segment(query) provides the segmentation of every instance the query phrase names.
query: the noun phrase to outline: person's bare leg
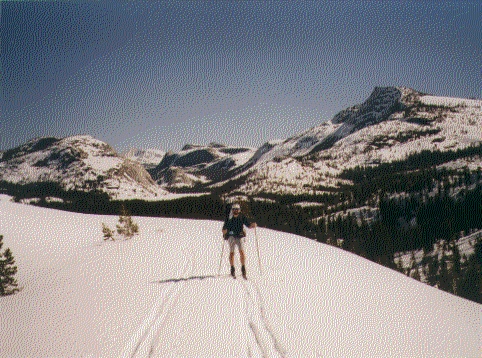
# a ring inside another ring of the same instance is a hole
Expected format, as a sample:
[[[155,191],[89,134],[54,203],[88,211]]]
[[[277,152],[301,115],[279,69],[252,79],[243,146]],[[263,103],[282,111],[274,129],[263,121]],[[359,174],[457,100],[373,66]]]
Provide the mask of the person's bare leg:
[[[234,252],[230,252],[229,259],[229,260],[231,267],[231,271],[230,271],[232,276],[235,277],[234,259]]]
[[[243,278],[246,279],[246,275],[245,262],[245,258],[244,251],[242,250],[240,250],[240,254],[241,268]]]
[[[234,266],[234,252],[230,252],[229,259],[230,265],[233,266]]]

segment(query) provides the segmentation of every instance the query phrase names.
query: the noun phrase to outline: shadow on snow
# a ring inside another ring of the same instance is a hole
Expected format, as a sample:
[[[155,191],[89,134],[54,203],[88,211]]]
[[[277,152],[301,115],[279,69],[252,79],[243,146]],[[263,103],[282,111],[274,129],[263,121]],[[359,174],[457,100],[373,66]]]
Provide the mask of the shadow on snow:
[[[218,275],[206,275],[202,276],[192,276],[184,278],[175,278],[163,280],[155,281],[150,282],[153,283],[162,284],[167,283],[177,283],[182,281],[201,280],[202,280],[210,278],[215,278],[226,277],[226,275],[216,276]]]

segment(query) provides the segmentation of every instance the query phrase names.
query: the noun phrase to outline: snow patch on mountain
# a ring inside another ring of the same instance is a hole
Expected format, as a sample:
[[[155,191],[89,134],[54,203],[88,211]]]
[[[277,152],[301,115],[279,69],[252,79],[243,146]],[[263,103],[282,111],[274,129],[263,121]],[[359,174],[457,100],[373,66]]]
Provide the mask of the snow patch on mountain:
[[[132,148],[122,155],[127,159],[138,162],[142,165],[147,169],[151,169],[158,165],[166,154],[166,152],[161,150],[155,149],[142,149]]]
[[[261,192],[284,193],[323,192],[323,187],[331,188],[351,183],[340,179],[338,175],[346,169],[362,166],[371,166],[403,159],[422,151],[456,151],[482,142],[482,100],[431,96],[405,87],[376,87],[366,101],[341,111],[330,120],[289,138],[268,141],[259,148],[233,147],[218,143],[203,145],[186,144],[179,152],[133,149],[121,157],[107,144],[87,136],[76,136],[69,139],[45,138],[34,140],[14,149],[0,152],[0,179],[16,183],[26,183],[34,181],[60,181],[66,189],[99,188],[117,198],[137,197],[149,200],[157,198],[167,191],[203,191],[219,187],[234,180],[239,180],[235,190],[244,191],[249,195]],[[464,165],[477,169],[477,158],[463,158],[446,165],[460,168]]]
[[[443,97],[437,96],[425,95],[420,98],[420,101],[424,104],[428,104],[445,106],[456,107],[477,107],[482,108],[482,100],[470,99],[450,97]]]
[[[178,152],[168,152],[159,164],[153,169],[149,171],[154,179],[162,186],[171,189],[187,187],[192,187],[196,185],[205,185],[222,180],[230,175],[229,173],[245,166],[256,151],[254,148],[247,148],[227,146],[219,143],[211,143],[206,146],[187,144]]]

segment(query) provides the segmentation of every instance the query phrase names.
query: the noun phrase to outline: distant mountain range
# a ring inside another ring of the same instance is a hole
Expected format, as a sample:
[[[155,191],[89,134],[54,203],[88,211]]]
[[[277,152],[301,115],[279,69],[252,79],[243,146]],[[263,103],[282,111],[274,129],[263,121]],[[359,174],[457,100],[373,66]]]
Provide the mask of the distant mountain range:
[[[482,143],[482,100],[476,100],[430,96],[405,87],[377,87],[365,102],[342,111],[329,121],[285,140],[269,141],[259,148],[235,148],[214,144],[206,146],[187,146],[177,153],[168,153],[157,167],[149,171],[155,180],[166,190],[174,191],[180,188],[196,190],[213,190],[225,186],[230,191],[252,195],[263,193],[289,194],[322,193],[324,188],[336,188],[347,182],[339,176],[345,170],[359,166],[374,166],[399,160],[423,151],[454,151]],[[445,163],[446,166],[477,168],[480,162],[468,158]]]
[[[330,120],[287,139],[270,141],[258,148],[236,147],[215,143],[203,146],[187,145],[179,152],[133,149],[121,155],[117,153],[107,144],[89,136],[77,136],[65,138],[42,138],[34,139],[18,147],[0,153],[0,181],[19,184],[50,181],[60,183],[63,188],[87,191],[95,189],[105,192],[115,199],[132,198],[155,200],[170,192],[203,192],[218,191],[256,196],[261,193],[286,194],[320,193],[351,183],[339,175],[348,169],[358,167],[375,167],[381,164],[406,159],[411,155],[425,151],[454,151],[482,144],[482,100],[478,100],[432,96],[404,87],[376,87],[366,102],[343,110]],[[476,169],[481,166],[481,158],[472,156],[439,164],[446,167]]]

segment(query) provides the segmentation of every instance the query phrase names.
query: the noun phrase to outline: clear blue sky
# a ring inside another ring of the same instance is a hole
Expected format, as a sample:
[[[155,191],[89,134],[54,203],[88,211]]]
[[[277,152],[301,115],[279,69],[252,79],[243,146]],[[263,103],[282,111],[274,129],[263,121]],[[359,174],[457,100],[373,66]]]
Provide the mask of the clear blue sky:
[[[120,1],[1,2],[1,85],[0,150],[5,150],[38,136],[66,136],[76,134],[90,134],[122,151],[131,146],[167,150],[178,150],[186,143],[206,144],[212,141],[241,146],[259,146],[269,139],[283,139],[330,119],[340,110],[365,100],[375,86],[406,86],[435,95],[482,98],[482,1],[192,1]]]

